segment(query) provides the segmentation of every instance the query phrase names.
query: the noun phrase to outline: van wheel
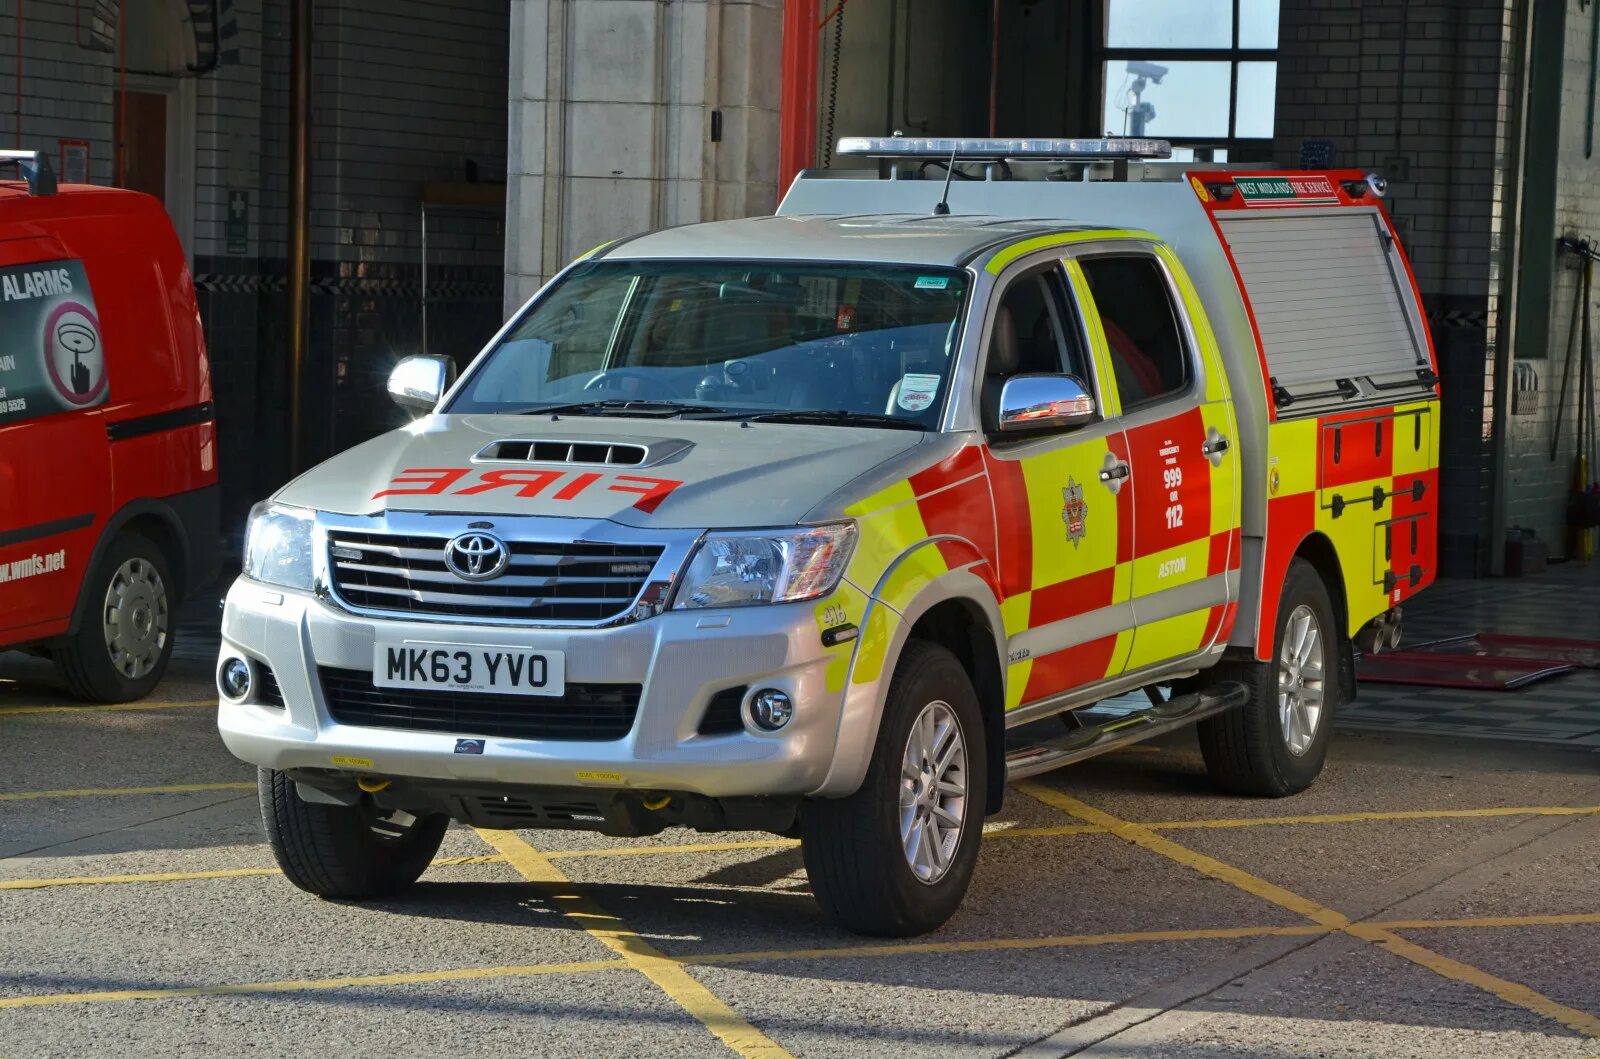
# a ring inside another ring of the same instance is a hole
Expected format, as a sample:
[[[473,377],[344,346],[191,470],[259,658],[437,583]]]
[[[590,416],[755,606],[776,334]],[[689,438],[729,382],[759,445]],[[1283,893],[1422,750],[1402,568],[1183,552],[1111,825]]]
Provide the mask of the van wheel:
[[[976,694],[963,667],[948,649],[913,640],[906,645],[892,679],[872,761],[862,786],[848,798],[808,801],[801,812],[802,853],[812,889],[823,910],[843,928],[865,935],[901,937],[920,934],[940,926],[953,914],[968,888],[978,855],[987,786],[984,728]]]
[[[125,532],[114,539],[99,559],[81,588],[89,603],[78,629],[53,651],[56,666],[74,697],[107,704],[143,698],[157,686],[171,658],[176,604],[175,583],[165,556],[156,544],[139,533]]]
[[[302,801],[292,780],[277,770],[258,769],[258,792],[262,817],[273,854],[284,874],[296,887],[322,897],[359,900],[394,896],[408,889],[430,864],[440,845],[450,819],[442,814],[419,816],[382,810],[365,797],[355,806],[340,806]]]
[[[1311,785],[1322,770],[1331,739],[1335,706],[1340,700],[1337,630],[1329,594],[1319,574],[1307,561],[1295,559],[1288,570],[1279,604],[1272,662],[1221,663],[1213,672],[1218,679],[1241,681],[1250,691],[1245,706],[1202,722],[1197,727],[1199,742],[1209,775],[1219,787],[1235,793],[1278,797],[1298,793]]]

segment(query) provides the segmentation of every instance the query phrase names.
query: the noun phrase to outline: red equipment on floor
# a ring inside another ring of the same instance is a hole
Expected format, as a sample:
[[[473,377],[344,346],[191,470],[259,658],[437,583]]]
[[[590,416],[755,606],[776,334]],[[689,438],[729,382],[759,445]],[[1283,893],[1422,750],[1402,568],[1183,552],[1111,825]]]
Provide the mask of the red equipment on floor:
[[[1420,644],[1408,650],[1359,657],[1357,668],[1358,681],[1483,690],[1514,690],[1531,683],[1580,668],[1600,668],[1600,641],[1487,633],[1477,633]]]

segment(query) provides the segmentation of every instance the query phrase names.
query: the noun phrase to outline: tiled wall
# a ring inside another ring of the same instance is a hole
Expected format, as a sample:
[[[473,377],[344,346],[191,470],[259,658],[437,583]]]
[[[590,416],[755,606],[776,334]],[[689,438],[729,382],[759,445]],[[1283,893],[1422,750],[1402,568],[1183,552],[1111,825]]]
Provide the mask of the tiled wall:
[[[1518,369],[1524,386],[1537,383],[1537,391],[1526,398],[1525,414],[1511,416],[1512,442],[1508,456],[1507,524],[1535,528],[1554,554],[1566,553],[1565,504],[1571,478],[1580,353],[1575,350],[1560,442],[1554,461],[1550,455],[1574,306],[1580,289],[1580,268],[1572,257],[1558,254],[1551,300],[1548,356],[1519,358]],[[1573,2],[1566,12],[1564,61],[1562,69],[1561,122],[1556,168],[1556,223],[1554,232],[1528,232],[1526,237],[1544,244],[1553,255],[1557,236],[1566,235],[1600,240],[1600,129],[1596,129],[1592,156],[1585,155],[1585,127],[1589,120],[1590,54],[1600,6]],[[1600,343],[1600,311],[1594,317],[1596,341]],[[1597,471],[1591,460],[1590,479]]]
[[[17,6],[7,4],[0,15],[0,82],[5,84],[4,102],[0,104],[0,143],[48,151],[53,165],[59,166],[58,139],[83,139],[91,143],[91,182],[106,183],[111,179],[112,157],[110,147],[114,117],[111,72],[114,62],[114,25],[96,25],[87,16],[94,5],[83,2],[83,18],[69,0],[36,0],[22,6],[22,69],[25,87],[21,101],[21,138],[17,133],[16,98],[13,91],[17,59]]]

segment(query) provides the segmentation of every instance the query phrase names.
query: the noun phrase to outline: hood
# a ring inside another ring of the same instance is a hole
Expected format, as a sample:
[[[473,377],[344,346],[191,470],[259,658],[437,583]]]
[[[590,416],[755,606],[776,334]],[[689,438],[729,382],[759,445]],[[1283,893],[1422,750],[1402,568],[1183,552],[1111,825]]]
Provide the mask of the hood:
[[[605,417],[467,415],[430,415],[327,460],[285,486],[275,498],[287,504],[352,515],[402,511],[607,519],[627,526],[669,528],[791,526],[850,481],[924,441],[928,435],[903,430],[802,424],[740,423]]]

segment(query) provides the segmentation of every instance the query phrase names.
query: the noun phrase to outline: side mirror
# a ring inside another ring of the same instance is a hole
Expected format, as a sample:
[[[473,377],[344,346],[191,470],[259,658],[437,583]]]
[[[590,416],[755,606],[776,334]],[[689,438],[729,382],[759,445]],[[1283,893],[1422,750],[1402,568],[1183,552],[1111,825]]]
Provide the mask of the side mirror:
[[[389,394],[395,403],[408,411],[431,412],[456,377],[454,361],[447,357],[428,355],[414,355],[402,359],[391,371],[387,386]]]
[[[1094,400],[1082,382],[1073,376],[1056,374],[1019,374],[1005,380],[999,398],[996,427],[999,433],[1014,434],[1079,427],[1097,421],[1098,413]]]

